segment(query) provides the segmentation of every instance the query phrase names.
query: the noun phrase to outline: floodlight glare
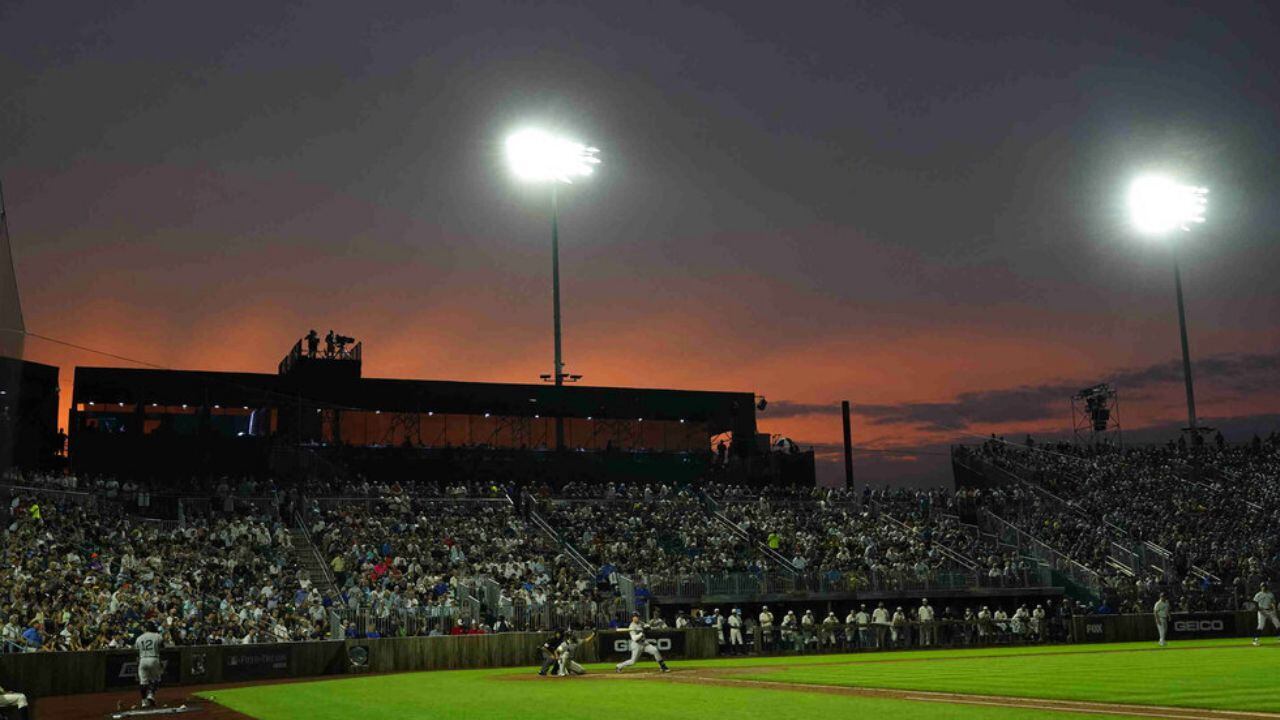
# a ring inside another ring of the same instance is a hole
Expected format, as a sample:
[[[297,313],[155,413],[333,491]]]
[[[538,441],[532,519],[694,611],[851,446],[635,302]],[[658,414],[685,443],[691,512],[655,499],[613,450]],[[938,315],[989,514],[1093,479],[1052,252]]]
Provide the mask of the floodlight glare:
[[[1204,188],[1179,184],[1167,178],[1155,176],[1141,177],[1131,185],[1128,198],[1132,222],[1139,231],[1151,235],[1161,235],[1176,229],[1189,230],[1192,223],[1204,223],[1208,189]]]
[[[506,142],[506,150],[512,170],[519,178],[530,181],[571,183],[575,177],[589,176],[600,161],[596,156],[598,149],[564,138],[554,136],[539,130],[530,129],[520,131],[510,136]]]

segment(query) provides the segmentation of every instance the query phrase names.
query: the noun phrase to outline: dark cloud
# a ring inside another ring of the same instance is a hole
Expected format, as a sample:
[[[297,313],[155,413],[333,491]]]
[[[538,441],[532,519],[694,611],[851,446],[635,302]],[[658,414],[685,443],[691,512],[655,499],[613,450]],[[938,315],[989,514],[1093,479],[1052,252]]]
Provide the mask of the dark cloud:
[[[828,403],[802,403],[783,400],[769,402],[763,417],[769,419],[780,419],[804,416],[836,414],[840,413],[840,402],[836,401]]]
[[[1032,422],[1062,416],[1069,397],[1094,382],[1083,380],[1061,380],[1043,384],[961,393],[950,402],[910,402],[894,404],[853,404],[853,412],[869,421],[870,425],[909,425],[924,431],[938,433],[963,431],[977,425]],[[1211,388],[1218,394],[1245,395],[1275,388],[1280,377],[1280,353],[1267,354],[1227,354],[1208,357],[1194,364],[1193,372],[1202,388]],[[1123,369],[1106,378],[1123,396],[1147,397],[1155,387],[1182,382],[1181,362],[1175,360],[1137,368]],[[815,404],[797,403],[783,400],[769,405],[769,414],[775,418],[839,413],[839,403]]]

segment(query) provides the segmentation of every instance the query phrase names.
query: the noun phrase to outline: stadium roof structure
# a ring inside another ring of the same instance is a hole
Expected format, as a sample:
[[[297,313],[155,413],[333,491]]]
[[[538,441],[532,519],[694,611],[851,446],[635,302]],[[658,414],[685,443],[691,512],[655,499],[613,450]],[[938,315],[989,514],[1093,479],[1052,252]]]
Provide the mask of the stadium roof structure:
[[[756,432],[754,393],[581,386],[564,386],[453,381],[338,377],[321,378],[280,374],[90,367],[77,366],[74,372],[73,404],[143,404],[209,406],[216,403],[229,406],[276,407],[299,405],[345,410],[523,416],[635,420],[642,419],[704,423],[711,434],[730,432],[751,438]]]

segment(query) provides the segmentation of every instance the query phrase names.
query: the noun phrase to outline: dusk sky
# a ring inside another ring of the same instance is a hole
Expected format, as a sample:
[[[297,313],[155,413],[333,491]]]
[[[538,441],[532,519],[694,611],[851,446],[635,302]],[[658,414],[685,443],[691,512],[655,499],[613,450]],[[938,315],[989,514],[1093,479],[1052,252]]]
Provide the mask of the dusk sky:
[[[335,329],[364,341],[366,376],[532,382],[552,368],[548,191],[516,182],[503,163],[502,138],[525,125],[559,130],[601,147],[599,173],[560,192],[565,361],[590,384],[755,391],[770,399],[761,427],[820,449],[820,480],[836,480],[840,399],[853,401],[858,482],[947,483],[946,445],[992,433],[1069,434],[1069,395],[1081,387],[1108,380],[1120,391],[1122,425],[1139,437],[1168,440],[1185,421],[1170,243],[1150,242],[1130,229],[1123,199],[1134,177],[1157,170],[1210,188],[1208,223],[1173,237],[1181,261],[1200,416],[1235,441],[1280,428],[1280,10],[1272,3],[1045,2],[795,3],[499,3],[339,3],[5,2],[0,9],[0,171],[28,330],[168,367],[269,372],[307,329]],[[59,365],[66,400],[74,365],[121,365],[118,361],[29,338],[26,358]]]

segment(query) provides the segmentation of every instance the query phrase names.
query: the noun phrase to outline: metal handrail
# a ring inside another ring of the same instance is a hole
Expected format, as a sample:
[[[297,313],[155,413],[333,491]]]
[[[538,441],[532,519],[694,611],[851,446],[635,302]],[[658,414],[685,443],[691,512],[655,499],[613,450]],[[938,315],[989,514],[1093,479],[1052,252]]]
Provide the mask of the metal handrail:
[[[801,572],[793,563],[779,552],[770,547],[764,542],[756,540],[747,531],[727,517],[720,509],[711,513],[712,517],[727,527],[738,536],[755,546],[759,551],[779,565],[785,570],[797,575]]]
[[[318,560],[332,597],[336,599],[342,595],[336,584],[336,579],[331,568],[315,544],[303,518],[300,512],[295,510],[293,519],[301,531],[309,549]]]
[[[1081,508],[1009,469],[1001,467],[993,462],[980,458],[974,458],[983,468],[1000,472],[1032,491],[1046,497],[1059,506],[1092,523],[1101,522],[1102,526],[1110,531],[1112,537],[1108,537],[1109,560],[1124,568],[1132,575],[1140,566],[1138,555],[1133,549],[1116,542],[1116,536],[1133,542],[1137,542],[1127,531],[1102,518],[1097,518],[1086,512]],[[1035,474],[1031,469],[1010,458],[1009,462],[1028,472]],[[960,463],[972,471],[976,471],[972,465]],[[1063,473],[1071,477],[1076,478],[1068,473]]]
[[[1029,543],[1050,553],[1050,559],[1055,561],[1059,558],[1065,560],[1071,570],[1084,576],[1085,580],[1096,588],[1101,588],[1101,575],[1094,570],[1084,565],[1040,539],[1005,520],[989,510],[984,508],[983,512],[987,518],[1014,531],[1019,539],[1027,538]]]
[[[942,554],[972,572],[978,571],[979,565],[973,560],[968,558],[939,541],[935,541],[934,544]],[[897,525],[901,528],[917,536],[922,534],[919,529],[908,525],[895,517],[889,511],[884,508],[882,503],[876,500],[872,500],[872,505],[877,511],[879,516]]]
[[[551,539],[559,545],[565,552],[586,574],[594,578],[597,569],[589,560],[560,533],[556,532],[547,520],[541,516],[534,505],[532,496],[526,494],[524,502],[527,509],[528,519],[531,521]],[[508,500],[511,500],[514,506],[514,502],[508,495]]]

